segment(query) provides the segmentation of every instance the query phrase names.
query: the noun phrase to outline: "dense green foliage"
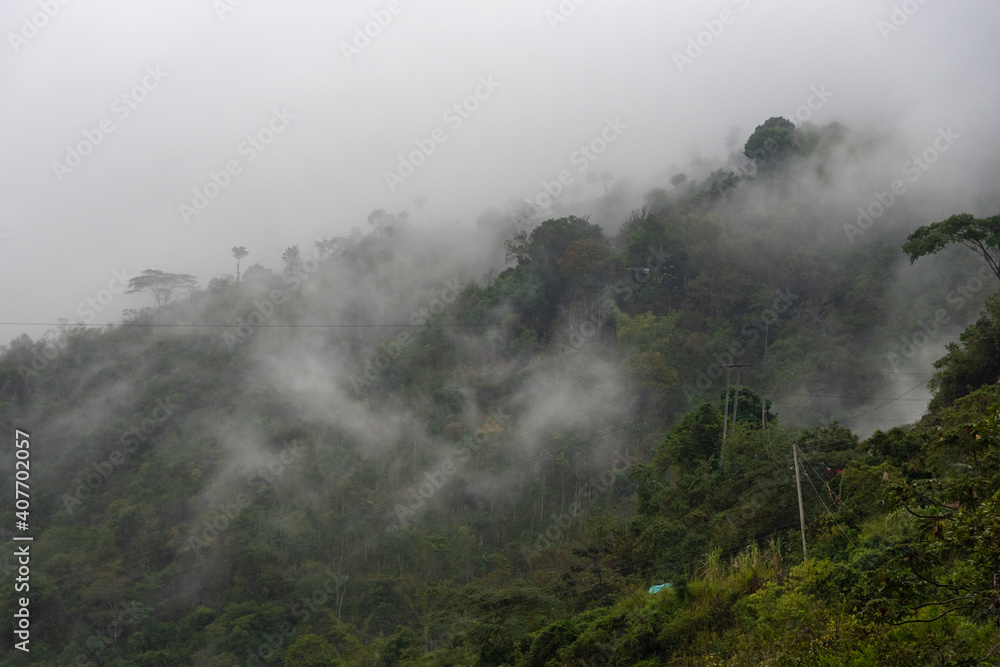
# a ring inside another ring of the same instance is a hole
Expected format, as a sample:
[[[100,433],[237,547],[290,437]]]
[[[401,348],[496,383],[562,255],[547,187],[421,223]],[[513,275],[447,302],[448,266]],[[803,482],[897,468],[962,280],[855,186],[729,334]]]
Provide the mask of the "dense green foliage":
[[[744,150],[746,157],[755,161],[760,169],[772,169],[781,164],[793,150],[795,146],[795,127],[792,122],[780,117],[772,117],[756,128],[754,132],[746,143]]]
[[[931,385],[937,392],[932,406],[941,406],[946,405],[976,388],[995,381],[1000,375],[1000,297],[994,296],[988,300],[983,315],[960,336],[960,343],[948,343],[947,354],[934,364],[939,371]]]
[[[996,299],[937,364],[936,396],[925,418],[860,438],[834,418],[866,410],[896,390],[890,340],[935,309],[922,295],[901,312],[885,313],[904,238],[886,232],[864,244],[823,245],[799,220],[814,202],[791,185],[795,169],[769,169],[761,184],[721,168],[701,179],[673,178],[674,193],[656,188],[626,220],[548,219],[523,232],[452,232],[465,247],[503,240],[510,266],[498,273],[473,265],[441,278],[453,253],[384,210],[372,213],[370,234],[318,241],[314,257],[289,247],[279,273],[254,263],[235,281],[223,275],[178,300],[176,274],[145,274],[159,307],[127,314],[126,326],[98,329],[68,324],[40,340],[17,338],[0,355],[0,425],[31,432],[33,464],[32,651],[29,659],[6,646],[0,665],[104,664],[109,665],[857,665],[976,664],[1000,642],[1000,494],[1000,305]],[[820,173],[831,145],[849,140],[841,128],[800,129],[771,118],[746,144],[758,166],[792,165]],[[802,554],[792,448],[800,452],[808,558]],[[969,268],[946,251],[935,265],[950,279]],[[724,365],[749,364],[726,401]],[[3,552],[4,602],[10,608],[11,560]],[[4,504],[0,526],[13,525],[13,511]],[[11,614],[0,625],[11,636]]]

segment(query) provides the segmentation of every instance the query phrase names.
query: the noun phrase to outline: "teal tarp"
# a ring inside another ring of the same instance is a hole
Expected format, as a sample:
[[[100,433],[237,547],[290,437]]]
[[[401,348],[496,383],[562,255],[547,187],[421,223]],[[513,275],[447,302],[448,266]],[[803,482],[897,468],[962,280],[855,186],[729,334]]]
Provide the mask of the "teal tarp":
[[[661,591],[666,588],[672,587],[672,583],[667,583],[665,584],[655,585],[650,588],[649,591],[650,594],[655,594]]]

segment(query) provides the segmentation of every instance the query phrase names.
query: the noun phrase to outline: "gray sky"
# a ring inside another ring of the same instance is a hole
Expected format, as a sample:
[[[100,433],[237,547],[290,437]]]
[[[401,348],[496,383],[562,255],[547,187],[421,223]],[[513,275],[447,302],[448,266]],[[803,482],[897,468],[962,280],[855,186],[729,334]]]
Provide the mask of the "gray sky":
[[[994,0],[889,2],[881,0],[717,0],[712,2],[424,0],[325,3],[303,0],[205,0],[169,2],[110,0],[8,0],[0,5],[4,39],[0,51],[0,299],[3,322],[79,321],[78,305],[112,284],[114,270],[134,275],[147,268],[196,274],[203,285],[213,276],[234,271],[230,247],[244,244],[254,262],[277,268],[283,247],[348,232],[376,208],[411,211],[417,224],[473,224],[477,215],[514,197],[535,197],[565,169],[586,189],[578,148],[597,139],[617,119],[613,143],[586,168],[648,182],[697,156],[725,159],[724,139],[735,125],[740,147],[754,127],[771,115],[792,114],[819,89],[833,94],[809,113],[817,124],[836,120],[866,133],[885,134],[916,152],[932,142],[938,127],[952,126],[969,141],[948,157],[954,169],[970,175],[998,154],[999,44],[1000,6]],[[418,150],[417,142],[435,149],[413,173],[391,191],[384,173],[399,170],[399,156]],[[116,295],[95,321],[115,321],[123,308],[150,305],[146,296]],[[216,197],[186,222],[180,205],[194,207],[205,188]],[[382,17],[376,35],[344,54],[366,25]],[[0,342],[42,329],[0,326]],[[996,186],[994,171],[970,190]],[[253,134],[268,142],[259,151],[246,141]],[[419,196],[428,200],[421,216],[412,202]],[[451,109],[465,100],[464,118]],[[90,153],[74,159],[67,147]]]

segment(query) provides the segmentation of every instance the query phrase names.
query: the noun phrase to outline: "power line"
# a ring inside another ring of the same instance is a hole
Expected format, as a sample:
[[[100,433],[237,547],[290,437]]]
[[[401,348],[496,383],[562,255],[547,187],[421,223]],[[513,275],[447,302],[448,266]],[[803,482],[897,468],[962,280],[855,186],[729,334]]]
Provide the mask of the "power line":
[[[896,400],[919,401],[927,400],[926,399],[916,398],[902,399],[898,397],[894,398],[886,397],[871,397],[855,396],[833,395],[801,394],[795,394],[775,392],[770,395],[775,396],[792,396],[797,397],[820,398],[848,399],[873,401],[882,400],[896,401]]]
[[[266,328],[363,328],[442,327],[469,328],[495,326],[501,326],[500,322],[494,322],[478,324],[456,323],[436,323],[426,322],[422,324],[400,323],[330,323],[322,324],[318,323],[310,324],[270,324],[248,325],[255,329]],[[66,327],[70,329],[87,327],[94,328],[102,327],[111,328],[222,328],[240,327],[240,323],[140,323],[106,324],[22,322],[0,322],[0,326],[45,326]]]
[[[845,419],[845,421],[850,421],[859,417],[869,414],[898,400],[927,383],[934,375],[930,375],[922,381],[905,392],[881,405],[866,411],[856,414]]]
[[[864,526],[866,519],[859,514],[854,508],[843,500],[843,498],[838,496],[838,499],[841,505],[845,508],[854,516],[858,523],[859,531],[858,530],[860,536],[860,529]],[[893,539],[884,532],[875,526],[873,522],[869,521],[868,528],[873,532],[878,535],[881,539],[887,543],[892,543]],[[807,459],[806,462],[810,467],[816,473],[818,477],[823,477]],[[848,536],[848,539],[855,548],[856,550],[860,551],[860,549]],[[892,516],[892,512],[882,515],[887,518]],[[822,502],[821,494],[817,490],[817,493],[820,497]],[[845,475],[842,471],[841,476]]]
[[[859,375],[870,375],[874,374],[883,375],[888,375],[909,376],[918,377],[926,375],[926,373],[902,373],[898,372],[878,371],[855,371],[852,373]]]
[[[821,504],[828,515],[832,517],[834,516],[832,512],[819,492],[814,483],[811,477],[806,470],[806,477],[817,496]],[[842,533],[856,551],[860,549],[846,533]],[[814,471],[815,473],[815,469],[812,465],[811,462],[805,461]]]

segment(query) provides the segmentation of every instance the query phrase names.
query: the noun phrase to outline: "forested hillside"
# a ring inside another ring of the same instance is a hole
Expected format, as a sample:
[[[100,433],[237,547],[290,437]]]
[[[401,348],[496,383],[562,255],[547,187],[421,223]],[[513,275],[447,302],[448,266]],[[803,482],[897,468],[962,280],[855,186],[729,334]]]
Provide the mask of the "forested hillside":
[[[131,290],[148,293],[151,307],[127,312],[113,328],[67,322],[44,338],[16,338],[0,355],[0,425],[30,433],[32,495],[31,654],[4,647],[0,665],[760,665],[968,665],[1000,661],[1000,301],[995,296],[1000,218],[951,217],[918,195],[900,199],[867,222],[842,195],[848,182],[881,194],[885,179],[849,166],[879,148],[877,140],[836,124],[818,128],[772,117],[724,164],[697,163],[634,200],[624,184],[591,201],[490,208],[473,224],[428,229],[407,212],[373,211],[362,229],[265,259],[238,245],[213,277],[184,276],[159,265],[131,279]],[[14,506],[0,506],[4,609],[14,609]],[[935,397],[915,424],[892,413],[929,383]],[[793,448],[798,460],[806,532],[801,536]],[[14,498],[14,477],[3,475],[1,493]],[[0,624],[11,638],[15,621],[5,612]]]

